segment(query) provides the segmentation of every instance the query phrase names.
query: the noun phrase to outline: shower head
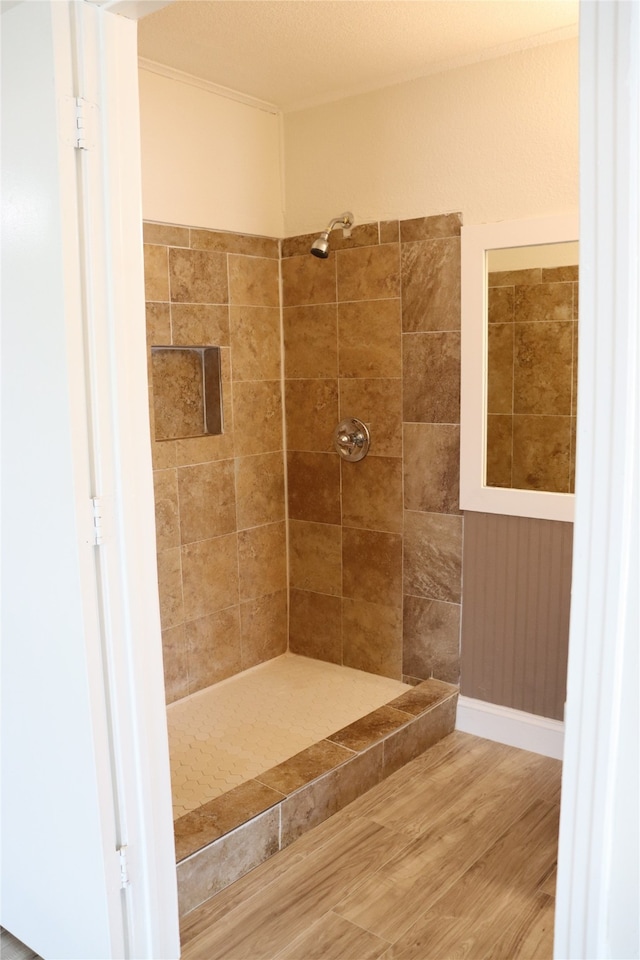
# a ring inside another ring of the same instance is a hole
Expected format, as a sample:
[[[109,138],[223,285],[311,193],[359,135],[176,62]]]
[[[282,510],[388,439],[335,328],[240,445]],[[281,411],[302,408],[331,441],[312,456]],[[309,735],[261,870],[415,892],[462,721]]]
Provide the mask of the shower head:
[[[329,236],[332,230],[337,227],[341,227],[343,231],[343,236],[349,237],[354,220],[353,214],[348,211],[338,217],[331,220],[326,230],[321,233],[311,246],[310,251],[314,256],[325,259],[329,256]]]
[[[324,259],[328,258],[329,254],[329,230],[322,232],[319,236],[313,243],[310,249],[311,254],[317,257]]]

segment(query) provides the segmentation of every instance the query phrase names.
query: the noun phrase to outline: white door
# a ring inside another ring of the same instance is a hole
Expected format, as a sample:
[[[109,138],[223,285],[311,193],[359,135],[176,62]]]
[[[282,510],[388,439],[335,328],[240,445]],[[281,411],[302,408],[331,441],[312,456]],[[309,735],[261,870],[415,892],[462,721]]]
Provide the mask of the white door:
[[[135,24],[88,4],[59,1],[4,3],[0,23],[2,34],[2,864],[0,923],[48,960],[178,957],[177,903],[157,592],[150,455],[144,436],[147,415],[139,171]],[[93,498],[103,514],[100,546],[94,534]],[[85,128],[76,136],[78,108]]]

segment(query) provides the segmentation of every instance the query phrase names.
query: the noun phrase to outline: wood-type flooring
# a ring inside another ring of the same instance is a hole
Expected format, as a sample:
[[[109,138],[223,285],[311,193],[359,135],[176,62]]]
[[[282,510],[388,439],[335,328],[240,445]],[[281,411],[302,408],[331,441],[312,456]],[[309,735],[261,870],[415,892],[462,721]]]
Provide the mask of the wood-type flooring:
[[[182,921],[182,960],[459,960],[548,960],[552,957],[555,884],[561,769],[561,762],[456,732],[187,916]]]

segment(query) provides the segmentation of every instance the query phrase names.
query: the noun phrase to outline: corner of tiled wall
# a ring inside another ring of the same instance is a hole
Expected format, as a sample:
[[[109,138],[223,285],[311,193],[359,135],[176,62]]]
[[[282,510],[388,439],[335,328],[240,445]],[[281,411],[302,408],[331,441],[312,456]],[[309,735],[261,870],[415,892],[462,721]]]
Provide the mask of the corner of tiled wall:
[[[280,341],[279,244],[276,240],[145,222],[144,229],[148,344],[152,345],[221,346],[224,430],[222,435],[153,442],[158,567],[167,701],[175,700],[287,650],[287,600]],[[153,438],[153,405],[151,401],[151,426]]]
[[[348,240],[336,232],[326,261],[309,256],[310,235],[277,240],[150,223],[144,225],[149,345],[220,345],[222,354],[225,430],[223,435],[153,443],[156,492],[158,557],[167,700],[175,700],[289,648],[298,653],[411,682],[432,677],[455,683],[459,680],[462,520],[458,507],[460,323],[460,215],[449,215],[357,225]],[[369,457],[356,464],[342,461],[331,445],[334,426],[345,416],[356,416],[369,424],[372,439]],[[289,540],[286,545],[282,421],[279,267],[282,275]],[[289,589],[289,632],[287,638],[287,585]],[[287,546],[290,576],[286,584]]]
[[[459,677],[459,657],[462,521],[458,508],[460,320],[460,215],[358,225],[349,240],[333,234],[331,255],[324,261],[309,256],[310,235],[283,241],[283,289],[290,536],[290,646],[292,650],[383,675],[413,679],[437,678],[456,683]],[[342,461],[330,446],[334,425],[348,415],[366,421],[372,434],[369,457],[355,464]]]

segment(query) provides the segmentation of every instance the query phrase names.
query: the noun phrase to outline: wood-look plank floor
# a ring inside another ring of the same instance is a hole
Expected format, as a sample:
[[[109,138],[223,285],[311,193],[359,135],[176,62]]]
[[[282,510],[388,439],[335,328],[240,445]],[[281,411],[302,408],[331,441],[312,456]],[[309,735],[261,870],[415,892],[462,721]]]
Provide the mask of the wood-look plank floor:
[[[440,960],[546,960],[553,955],[554,889],[560,795],[561,762],[456,732],[314,830],[187,916],[182,924],[182,960]]]

